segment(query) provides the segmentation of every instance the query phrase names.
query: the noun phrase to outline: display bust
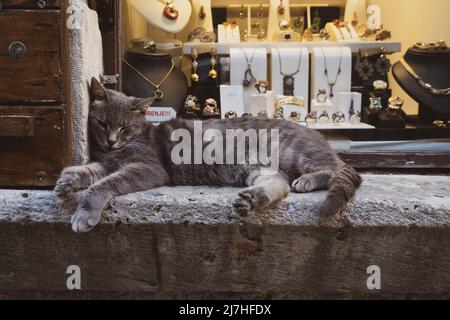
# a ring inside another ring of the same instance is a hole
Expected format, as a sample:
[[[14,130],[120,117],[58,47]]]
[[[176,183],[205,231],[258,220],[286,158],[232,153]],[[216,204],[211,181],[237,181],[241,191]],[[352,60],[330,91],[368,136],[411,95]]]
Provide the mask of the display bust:
[[[129,0],[130,2],[137,10],[141,14],[147,19],[149,23],[167,32],[174,33],[178,33],[184,29],[188,24],[192,14],[192,6],[190,1],[182,0]]]
[[[419,44],[409,49],[405,55],[404,60],[395,64],[393,68],[393,75],[402,88],[415,100],[431,112],[437,117],[443,117],[443,119],[450,119],[450,71],[450,50],[446,45],[441,47],[422,44]],[[446,94],[440,94],[432,93],[431,89],[442,89],[449,88]],[[428,89],[421,85],[419,79],[428,84],[433,87]]]

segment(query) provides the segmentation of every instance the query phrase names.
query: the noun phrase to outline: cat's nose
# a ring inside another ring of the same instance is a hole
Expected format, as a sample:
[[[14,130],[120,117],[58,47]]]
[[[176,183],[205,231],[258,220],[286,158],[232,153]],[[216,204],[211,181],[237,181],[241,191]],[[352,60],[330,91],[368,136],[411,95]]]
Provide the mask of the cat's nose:
[[[115,140],[109,139],[107,139],[108,144],[111,148],[112,147],[117,143],[117,140],[113,139]]]

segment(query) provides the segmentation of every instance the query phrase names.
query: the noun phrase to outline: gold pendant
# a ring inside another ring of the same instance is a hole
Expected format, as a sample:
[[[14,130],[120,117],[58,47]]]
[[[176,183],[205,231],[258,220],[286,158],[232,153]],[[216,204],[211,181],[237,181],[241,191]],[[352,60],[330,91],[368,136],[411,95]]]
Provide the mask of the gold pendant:
[[[211,69],[209,72],[209,77],[213,78],[211,79],[216,79],[217,77],[217,71],[215,69]]]
[[[175,20],[178,18],[179,14],[178,10],[175,9],[174,6],[171,5],[167,3],[164,8],[164,10],[163,12],[165,17],[169,19],[170,20]]]
[[[199,75],[197,73],[193,73],[191,76],[191,80],[194,82],[198,82],[199,80]]]

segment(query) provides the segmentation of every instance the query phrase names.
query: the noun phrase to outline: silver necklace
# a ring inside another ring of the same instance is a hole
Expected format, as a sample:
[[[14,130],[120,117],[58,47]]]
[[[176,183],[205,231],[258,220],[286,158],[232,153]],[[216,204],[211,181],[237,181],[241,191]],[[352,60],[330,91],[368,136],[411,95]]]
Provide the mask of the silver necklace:
[[[327,81],[330,88],[330,90],[329,97],[332,98],[334,97],[334,93],[333,91],[336,84],[341,73],[342,69],[342,60],[343,56],[342,47],[340,50],[340,57],[339,64],[336,76],[334,82],[330,80],[328,64],[328,60],[325,52],[323,48],[321,47],[322,52],[323,54],[325,66],[325,74],[327,77]]]
[[[294,96],[295,83],[295,79],[294,76],[298,74],[300,72],[302,59],[302,53],[300,50],[300,54],[297,68],[295,72],[289,74],[283,72],[282,61],[281,54],[278,48],[276,48],[278,55],[279,59],[279,63],[280,73],[283,77],[283,95],[288,96]]]
[[[257,49],[255,48],[250,59],[249,58],[245,51],[241,48],[241,50],[243,53],[245,57],[247,65],[247,68],[244,74],[243,82],[243,86],[245,87],[249,87],[252,83],[256,81],[256,79],[253,74],[252,69],[252,65],[255,55]]]

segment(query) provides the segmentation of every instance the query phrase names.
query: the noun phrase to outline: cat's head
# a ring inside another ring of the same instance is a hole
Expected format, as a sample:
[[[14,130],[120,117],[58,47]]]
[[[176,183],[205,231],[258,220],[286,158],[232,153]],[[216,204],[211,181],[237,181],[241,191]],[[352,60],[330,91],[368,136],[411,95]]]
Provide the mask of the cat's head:
[[[125,94],[105,88],[97,79],[92,78],[90,89],[92,103],[90,108],[89,121],[90,133],[94,143],[104,152],[108,152],[121,149],[128,143],[141,135],[148,125],[145,116],[148,107],[154,102],[154,98],[138,98],[126,96]]]

